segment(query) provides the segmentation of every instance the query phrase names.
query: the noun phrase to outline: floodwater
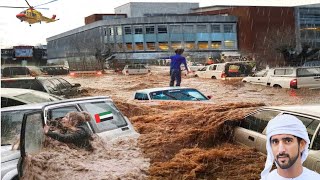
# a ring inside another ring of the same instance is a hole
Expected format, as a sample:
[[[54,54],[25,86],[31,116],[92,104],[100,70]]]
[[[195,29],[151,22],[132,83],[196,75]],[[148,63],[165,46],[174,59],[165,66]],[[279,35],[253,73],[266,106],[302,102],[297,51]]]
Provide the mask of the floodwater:
[[[64,76],[64,78],[73,83],[80,83],[85,91],[81,96],[110,96],[123,114],[129,118],[136,130],[141,134],[139,137],[121,138],[111,142],[104,142],[97,137],[92,141],[95,149],[92,153],[79,149],[71,148],[64,144],[51,140],[45,150],[40,154],[28,158],[27,170],[24,179],[160,179],[259,179],[266,158],[254,149],[241,146],[233,143],[232,128],[224,125],[226,120],[239,121],[247,114],[264,105],[277,105],[300,104],[319,103],[320,91],[316,90],[301,89],[297,90],[280,89],[248,84],[237,81],[224,81],[208,79],[202,79],[191,77],[183,77],[182,86],[195,87],[206,95],[214,96],[208,103],[194,102],[139,102],[132,100],[134,91],[139,89],[168,86],[169,80],[168,70],[164,68],[152,68],[152,74],[144,75],[127,76],[111,72],[99,77],[70,77]]]

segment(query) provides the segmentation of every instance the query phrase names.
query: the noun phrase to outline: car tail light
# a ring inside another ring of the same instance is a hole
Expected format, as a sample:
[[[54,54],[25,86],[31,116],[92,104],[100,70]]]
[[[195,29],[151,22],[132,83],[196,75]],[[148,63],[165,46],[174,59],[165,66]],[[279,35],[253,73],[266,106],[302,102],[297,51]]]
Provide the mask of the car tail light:
[[[73,72],[70,72],[70,73],[71,76],[75,76],[77,74]]]
[[[290,88],[297,89],[297,79],[294,79],[290,81]]]
[[[102,72],[101,71],[97,71],[96,74],[98,75],[102,75]]]
[[[222,72],[221,77],[222,78],[226,78],[226,76],[225,72]]]

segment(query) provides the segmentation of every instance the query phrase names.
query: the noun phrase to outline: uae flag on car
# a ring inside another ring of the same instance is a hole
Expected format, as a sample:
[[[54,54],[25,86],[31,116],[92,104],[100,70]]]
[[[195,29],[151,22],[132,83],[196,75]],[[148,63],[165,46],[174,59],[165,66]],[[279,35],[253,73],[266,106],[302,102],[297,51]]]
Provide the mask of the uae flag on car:
[[[95,117],[96,123],[105,122],[103,121],[111,120],[113,119],[113,115],[111,111],[107,111],[109,112],[104,112],[99,114],[95,114]]]

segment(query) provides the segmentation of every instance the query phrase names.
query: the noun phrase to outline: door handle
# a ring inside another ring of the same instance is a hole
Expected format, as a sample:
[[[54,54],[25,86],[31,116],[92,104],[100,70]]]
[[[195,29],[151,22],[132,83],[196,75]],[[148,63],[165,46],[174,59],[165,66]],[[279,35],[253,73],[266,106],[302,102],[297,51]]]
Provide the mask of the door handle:
[[[250,136],[248,136],[248,139],[252,141],[256,140],[255,139],[254,137]]]

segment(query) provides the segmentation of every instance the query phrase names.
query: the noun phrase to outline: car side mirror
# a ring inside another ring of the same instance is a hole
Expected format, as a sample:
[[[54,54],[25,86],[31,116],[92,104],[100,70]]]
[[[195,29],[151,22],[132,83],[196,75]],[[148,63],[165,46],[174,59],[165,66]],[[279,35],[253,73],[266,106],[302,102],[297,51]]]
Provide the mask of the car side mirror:
[[[73,87],[80,87],[82,85],[80,83],[76,83],[71,86]]]
[[[207,97],[208,99],[212,99],[214,97],[212,95],[208,95]]]

